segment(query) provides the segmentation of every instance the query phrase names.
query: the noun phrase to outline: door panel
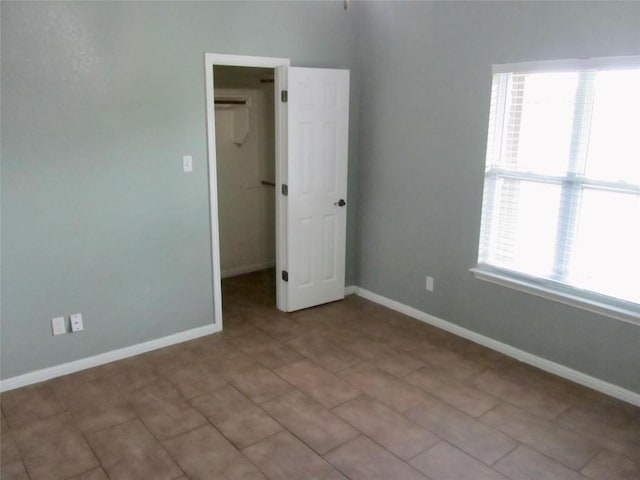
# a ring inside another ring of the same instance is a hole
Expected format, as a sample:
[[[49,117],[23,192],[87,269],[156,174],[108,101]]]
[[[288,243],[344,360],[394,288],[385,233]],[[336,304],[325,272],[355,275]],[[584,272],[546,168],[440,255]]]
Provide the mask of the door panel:
[[[288,312],[344,298],[345,277],[346,205],[340,206],[339,200],[346,200],[348,142],[349,70],[320,69],[289,67],[288,72],[288,161],[287,174],[289,195],[287,201],[288,279]]]

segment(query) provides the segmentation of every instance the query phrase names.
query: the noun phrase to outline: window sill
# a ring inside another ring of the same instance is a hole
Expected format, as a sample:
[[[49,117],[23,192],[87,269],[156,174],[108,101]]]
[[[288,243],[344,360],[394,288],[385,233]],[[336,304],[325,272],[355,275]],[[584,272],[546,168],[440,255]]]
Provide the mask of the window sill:
[[[479,279],[551,300],[638,326],[640,326],[640,313],[637,309],[629,308],[622,302],[618,303],[614,301],[608,302],[582,295],[578,289],[575,294],[557,289],[552,286],[540,284],[532,280],[518,276],[506,271],[480,265],[470,269],[472,274]]]

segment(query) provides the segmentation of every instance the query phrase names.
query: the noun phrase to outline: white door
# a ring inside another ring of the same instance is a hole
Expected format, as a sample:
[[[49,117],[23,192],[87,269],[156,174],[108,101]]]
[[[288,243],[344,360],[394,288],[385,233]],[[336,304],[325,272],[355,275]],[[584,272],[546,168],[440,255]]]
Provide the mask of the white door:
[[[287,265],[288,281],[281,284],[287,291],[287,311],[293,311],[344,298],[346,234],[349,91],[349,70],[344,70],[288,67],[287,134],[287,167],[286,171],[288,194],[286,199],[287,239]]]

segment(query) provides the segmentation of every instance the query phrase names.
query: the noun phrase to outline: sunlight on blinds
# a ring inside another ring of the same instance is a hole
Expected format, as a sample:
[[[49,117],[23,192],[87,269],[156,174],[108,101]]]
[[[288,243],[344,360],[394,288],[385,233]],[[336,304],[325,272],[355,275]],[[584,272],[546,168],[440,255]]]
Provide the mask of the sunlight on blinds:
[[[633,67],[616,68],[613,62],[604,62],[602,67],[575,68],[579,62],[572,61],[566,69],[558,62],[547,72],[538,66],[531,71],[513,66],[512,70],[494,73],[492,92],[479,256],[479,263],[540,279],[549,286],[560,285],[640,305],[640,59],[636,59]]]

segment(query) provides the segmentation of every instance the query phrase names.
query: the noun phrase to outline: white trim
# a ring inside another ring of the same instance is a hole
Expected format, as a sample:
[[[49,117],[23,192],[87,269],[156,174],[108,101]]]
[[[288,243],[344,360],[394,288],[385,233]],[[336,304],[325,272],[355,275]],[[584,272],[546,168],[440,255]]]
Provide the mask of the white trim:
[[[164,337],[96,355],[78,360],[16,376],[0,381],[0,392],[7,391],[54,378],[126,358],[190,340],[219,332],[221,329],[221,325],[212,324],[188,330]]]
[[[487,270],[480,267],[474,267],[469,270],[476,278],[495,284],[538,296],[547,299],[594,313],[637,326],[640,326],[640,316],[635,312],[631,310],[602,302],[582,296],[576,295],[533,283],[509,275]]]
[[[353,294],[357,294],[359,290],[359,287],[355,285],[345,286],[345,296]]]
[[[598,70],[605,69],[640,68],[640,56],[617,56],[615,57],[602,57],[579,59],[567,59],[538,61],[504,64],[496,64],[492,65],[492,74],[519,72],[520,73],[572,71],[594,69]]]
[[[209,191],[210,226],[212,273],[214,323],[222,330],[222,295],[221,286],[220,263],[219,233],[218,224],[217,179],[215,138],[215,113],[213,73],[213,66],[212,59],[209,54],[205,54],[205,87],[206,109],[207,147]]]
[[[285,58],[271,57],[250,56],[230,54],[205,53],[205,62],[208,62],[211,66],[216,65],[251,67],[274,68],[281,66],[290,66],[290,59]]]
[[[226,278],[244,274],[250,273],[267,269],[275,267],[275,261],[271,261],[258,263],[250,265],[235,267],[227,269],[221,271],[221,277]]]
[[[391,309],[449,332],[566,379],[635,405],[640,406],[640,394],[583,373],[503,343],[388,298],[357,286],[352,285],[345,288],[345,295],[355,294]],[[222,331],[221,324],[212,324],[142,343],[71,362],[35,371],[0,381],[0,392],[7,391],[115,361]]]
[[[288,245],[287,237],[288,213],[288,197],[281,194],[282,184],[288,184],[288,103],[282,102],[278,92],[288,89],[288,72],[289,64],[275,68],[275,87],[276,91],[274,97],[276,117],[275,122],[275,145],[276,165],[275,169],[276,197],[276,283],[276,305],[279,310],[286,312],[289,308],[288,289],[280,273],[282,271],[288,271],[287,259]]]
[[[222,303],[220,249],[219,236],[216,156],[215,111],[214,98],[215,100],[213,66],[217,65],[274,68],[277,72],[280,67],[286,67],[290,66],[290,60],[285,58],[261,57],[226,54],[204,53],[205,79],[206,123],[207,133],[207,153],[209,184],[210,227],[213,295],[214,323],[222,330]],[[282,128],[281,112],[283,107],[278,102],[279,96],[275,94],[276,108],[276,157],[282,151],[279,132]],[[276,185],[281,183],[279,176],[282,162],[277,158],[276,163]],[[279,250],[281,234],[279,224],[276,230],[276,249]],[[274,89],[279,90],[282,84],[282,79],[276,74]],[[278,218],[281,202],[276,202],[276,217]],[[279,253],[276,253],[276,263],[279,263]],[[278,308],[282,309],[280,301],[278,301]],[[283,289],[278,286],[278,291]]]
[[[356,293],[362,297],[409,316],[499,352],[523,362],[587,387],[640,407],[640,394],[586,374],[490,338],[396,301],[358,287]]]

